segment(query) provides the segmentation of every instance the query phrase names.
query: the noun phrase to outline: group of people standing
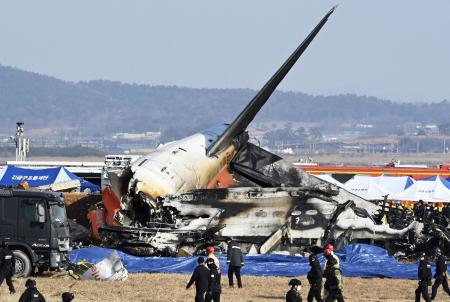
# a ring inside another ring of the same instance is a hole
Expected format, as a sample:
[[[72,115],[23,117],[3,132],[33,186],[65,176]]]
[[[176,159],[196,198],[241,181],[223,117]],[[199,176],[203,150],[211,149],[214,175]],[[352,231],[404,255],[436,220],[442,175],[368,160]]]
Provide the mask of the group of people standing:
[[[16,292],[12,279],[15,271],[15,260],[13,252],[10,250],[7,242],[2,242],[0,250],[0,287],[5,279],[11,295],[15,294]],[[28,279],[25,283],[25,290],[19,298],[19,302],[44,302],[46,301],[43,295],[39,291],[36,286],[36,281],[32,279]],[[70,302],[74,299],[74,295],[68,292],[64,292],[61,297],[63,302]]]
[[[335,255],[333,246],[330,244],[325,247],[324,253],[325,259],[324,269],[322,270],[319,260],[314,253],[309,256],[310,270],[307,276],[310,286],[307,298],[307,302],[313,302],[315,298],[316,302],[344,301],[341,271],[339,257]],[[221,284],[221,272],[219,260],[214,254],[214,247],[207,247],[208,258],[200,257],[197,260],[197,265],[186,287],[188,290],[194,283],[196,289],[195,302],[220,302],[220,296],[222,291]],[[240,271],[244,264],[244,260],[242,252],[238,244],[229,238],[227,240],[228,248],[227,253],[228,275],[228,283],[230,287],[234,287],[234,276],[236,276],[238,288],[242,288],[242,283]],[[301,281],[297,279],[293,279],[288,283],[291,287],[286,296],[286,302],[301,302]],[[324,288],[324,298],[322,298],[322,288]],[[323,279],[325,279],[325,283],[323,285]]]
[[[195,302],[220,302],[220,297],[222,289],[221,286],[221,275],[220,262],[214,254],[214,247],[207,247],[207,252],[208,256],[206,260],[202,257],[197,258],[197,265],[186,287],[188,290],[195,282],[196,293],[195,298]],[[227,253],[228,274],[229,286],[234,288],[234,275],[236,276],[238,288],[243,288],[240,271],[242,266],[244,266],[244,260],[242,252],[238,244],[229,237],[226,241],[228,246]]]
[[[387,195],[384,201],[381,203],[382,207],[381,213],[377,217],[377,222],[380,223],[389,224],[392,228],[401,229],[406,227],[414,220],[424,223],[426,225],[433,223],[444,227],[448,227],[450,222],[450,203],[443,204],[441,203],[425,203],[422,199],[413,205],[411,204],[403,204],[398,201],[387,206]]]
[[[310,286],[307,298],[308,302],[313,302],[315,298],[316,302],[327,302],[334,301],[343,302],[344,298],[340,265],[339,258],[335,255],[333,246],[330,244],[325,247],[324,253],[325,259],[324,269],[321,268],[319,260],[315,254],[309,255],[309,263],[311,268],[307,276]],[[220,262],[214,254],[214,247],[208,247],[206,250],[208,255],[207,259],[200,257],[197,260],[197,266],[185,288],[188,289],[195,283],[195,302],[220,302],[220,296],[222,292]],[[234,288],[234,276],[236,276],[238,288],[242,288],[241,269],[244,264],[244,258],[241,249],[237,243],[229,238],[227,240],[228,248],[227,253],[228,275],[228,285]],[[292,279],[288,284],[292,287],[286,294],[286,302],[302,302],[301,291],[301,281],[297,279]],[[324,289],[324,298],[322,298],[322,286]],[[323,279],[325,279],[325,283],[323,285]]]
[[[418,287],[415,292],[415,301],[418,302],[420,301],[422,296],[426,302],[430,302],[436,298],[438,288],[442,285],[443,288],[449,297],[450,295],[450,290],[448,282],[448,277],[447,264],[445,256],[441,252],[439,248],[436,251],[437,256],[436,259],[436,266],[435,281],[433,285],[432,285],[432,274],[431,265],[425,253],[422,254],[419,262],[418,271]],[[430,298],[429,293],[428,287],[432,286],[432,293]]]
[[[450,203],[446,203],[444,207],[440,207],[435,203],[431,203],[425,204],[423,200],[419,200],[419,202],[414,205],[413,211],[414,217],[417,221],[422,222],[426,224],[432,223],[440,225],[444,227],[448,227],[450,220]]]
[[[324,254],[326,260],[324,265],[324,269],[321,268],[319,260],[315,254],[311,254],[309,257],[310,270],[307,275],[307,277],[310,287],[307,297],[307,302],[312,302],[315,300],[318,302],[329,302],[337,300],[339,302],[344,302],[342,277],[340,267],[340,262],[338,257],[334,252],[334,247],[330,244],[325,247]],[[302,302],[301,291],[301,281],[297,279],[292,279],[289,283],[291,288],[286,295],[286,302]],[[322,286],[324,289],[324,298],[322,298]],[[325,283],[323,285],[323,279],[325,279]]]

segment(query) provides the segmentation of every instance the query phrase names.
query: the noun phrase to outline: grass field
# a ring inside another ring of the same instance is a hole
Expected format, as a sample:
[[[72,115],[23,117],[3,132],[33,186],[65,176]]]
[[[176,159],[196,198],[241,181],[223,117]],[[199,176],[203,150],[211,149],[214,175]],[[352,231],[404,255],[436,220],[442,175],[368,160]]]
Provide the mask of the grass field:
[[[123,282],[77,281],[61,273],[36,278],[38,288],[44,295],[47,301],[60,301],[60,294],[65,291],[72,291],[75,295],[74,302],[84,302],[101,301],[105,302],[148,301],[194,301],[195,289],[185,290],[185,285],[188,280],[189,275],[163,274],[131,274],[128,280]],[[345,300],[349,302],[366,301],[370,302],[381,301],[414,301],[414,292],[417,285],[417,281],[411,280],[381,279],[344,278],[344,285]],[[289,278],[271,277],[249,277],[243,276],[244,289],[226,287],[226,278],[222,278],[223,290],[221,301],[230,301],[234,302],[241,301],[284,301],[285,294],[288,289]],[[16,279],[14,283],[18,293],[10,296],[5,283],[0,289],[0,302],[17,302],[24,287],[25,279]],[[435,301],[450,301],[450,298],[445,296],[441,288]],[[306,301],[306,296],[308,289],[306,278],[301,278],[303,285],[303,301]]]

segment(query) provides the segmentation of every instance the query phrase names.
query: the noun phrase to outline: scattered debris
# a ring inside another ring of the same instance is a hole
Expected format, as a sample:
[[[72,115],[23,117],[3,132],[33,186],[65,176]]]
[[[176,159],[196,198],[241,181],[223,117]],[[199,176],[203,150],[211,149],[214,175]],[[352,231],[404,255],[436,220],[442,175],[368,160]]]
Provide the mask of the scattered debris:
[[[159,146],[155,151],[120,168],[116,167],[106,167],[103,192],[103,202],[89,214],[92,234],[106,245],[114,246],[139,255],[190,255],[202,252],[206,246],[222,242],[227,237],[232,237],[241,244],[263,253],[269,252],[281,246],[292,248],[294,252],[322,247],[331,242],[341,246],[355,240],[387,242],[407,238],[411,232],[417,232],[418,225],[414,221],[400,229],[379,223],[377,213],[381,212],[381,207],[340,188],[307,174],[303,170],[262,148],[250,143],[246,129],[277,87],[325,24],[333,12],[334,7],[317,25],[313,30],[231,124],[209,129],[186,138]]]
[[[76,263],[71,263],[68,269],[70,276],[76,279],[83,280],[90,280],[113,281],[125,281],[128,277],[128,272],[125,267],[124,267],[120,257],[116,251],[114,251],[102,260],[94,264],[92,264],[85,260],[81,260],[80,262]]]

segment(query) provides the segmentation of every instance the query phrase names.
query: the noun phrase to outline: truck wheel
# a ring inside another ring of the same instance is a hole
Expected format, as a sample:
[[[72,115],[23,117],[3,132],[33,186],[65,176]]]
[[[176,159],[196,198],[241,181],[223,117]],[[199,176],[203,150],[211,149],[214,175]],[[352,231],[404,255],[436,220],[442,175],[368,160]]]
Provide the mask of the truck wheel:
[[[13,252],[15,259],[15,276],[18,277],[29,277],[32,271],[32,267],[31,262],[28,256],[23,252],[19,250],[13,250]]]

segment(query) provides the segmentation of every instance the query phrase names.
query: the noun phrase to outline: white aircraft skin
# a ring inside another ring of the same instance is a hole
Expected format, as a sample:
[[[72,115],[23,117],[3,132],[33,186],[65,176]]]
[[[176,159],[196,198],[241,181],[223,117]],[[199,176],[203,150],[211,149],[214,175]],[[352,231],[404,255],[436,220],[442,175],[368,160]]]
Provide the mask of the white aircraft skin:
[[[281,82],[319,32],[335,9],[334,6],[321,20],[305,39],[248,104],[235,120],[231,124],[220,127],[196,134],[176,142],[170,143],[143,157],[131,165],[132,178],[128,185],[128,198],[136,194],[143,193],[154,200],[161,196],[183,193],[193,189],[205,188],[222,169],[229,164],[236,152],[233,141],[243,134],[249,124]],[[122,196],[122,206],[127,207],[126,196]]]
[[[291,210],[296,206],[295,201],[316,204],[310,216],[324,216],[323,220],[332,218],[338,205],[351,200],[358,207],[372,214],[377,210],[377,206],[342,189],[334,188],[340,192],[335,196],[324,195],[322,200],[314,197],[316,192],[304,202],[297,197],[299,186],[320,188],[324,184],[328,187],[322,191],[330,192],[329,185],[301,171],[294,173],[293,179],[300,182],[290,189],[281,184],[273,188],[259,188],[265,194],[258,198],[247,194],[258,189],[246,187],[229,189],[226,198],[205,199],[205,192],[196,200],[189,200],[192,190],[201,189],[214,193],[215,183],[220,172],[228,167],[238,150],[245,144],[248,137],[245,132],[248,126],[273,92],[327,21],[335,8],[332,8],[271,78],[230,125],[224,125],[198,133],[180,140],[163,145],[132,163],[121,175],[110,176],[111,190],[117,198],[109,198],[109,190],[105,190],[106,200],[105,209],[111,212],[104,217],[114,217],[114,225],[127,225],[158,229],[155,231],[139,232],[139,240],[147,243],[157,251],[164,251],[169,245],[174,255],[186,235],[180,231],[206,230],[219,226],[224,227],[217,231],[221,236],[246,237],[262,237],[266,238],[290,221]],[[350,208],[343,212],[336,224],[336,233],[352,228],[355,238],[374,238],[378,239],[395,238],[403,235],[413,227],[412,225],[402,230],[394,230],[386,226],[378,226],[371,218],[358,216],[354,210]],[[313,229],[306,225],[301,229],[292,231],[292,238],[321,239],[325,230],[326,222]],[[296,168],[281,160],[269,165],[276,171],[285,171],[288,176]],[[171,231],[161,230],[161,225],[169,228],[175,225]]]
[[[190,190],[205,188],[221,169],[229,164],[236,152],[233,144],[223,151],[214,156],[207,156],[206,150],[210,143],[216,139],[221,133],[225,126],[209,130],[195,134],[184,139],[166,144],[158,148],[153,152],[140,158],[131,164],[131,169],[133,176],[129,184],[129,192],[133,190],[137,194],[141,192],[155,200],[161,196],[184,193]]]

